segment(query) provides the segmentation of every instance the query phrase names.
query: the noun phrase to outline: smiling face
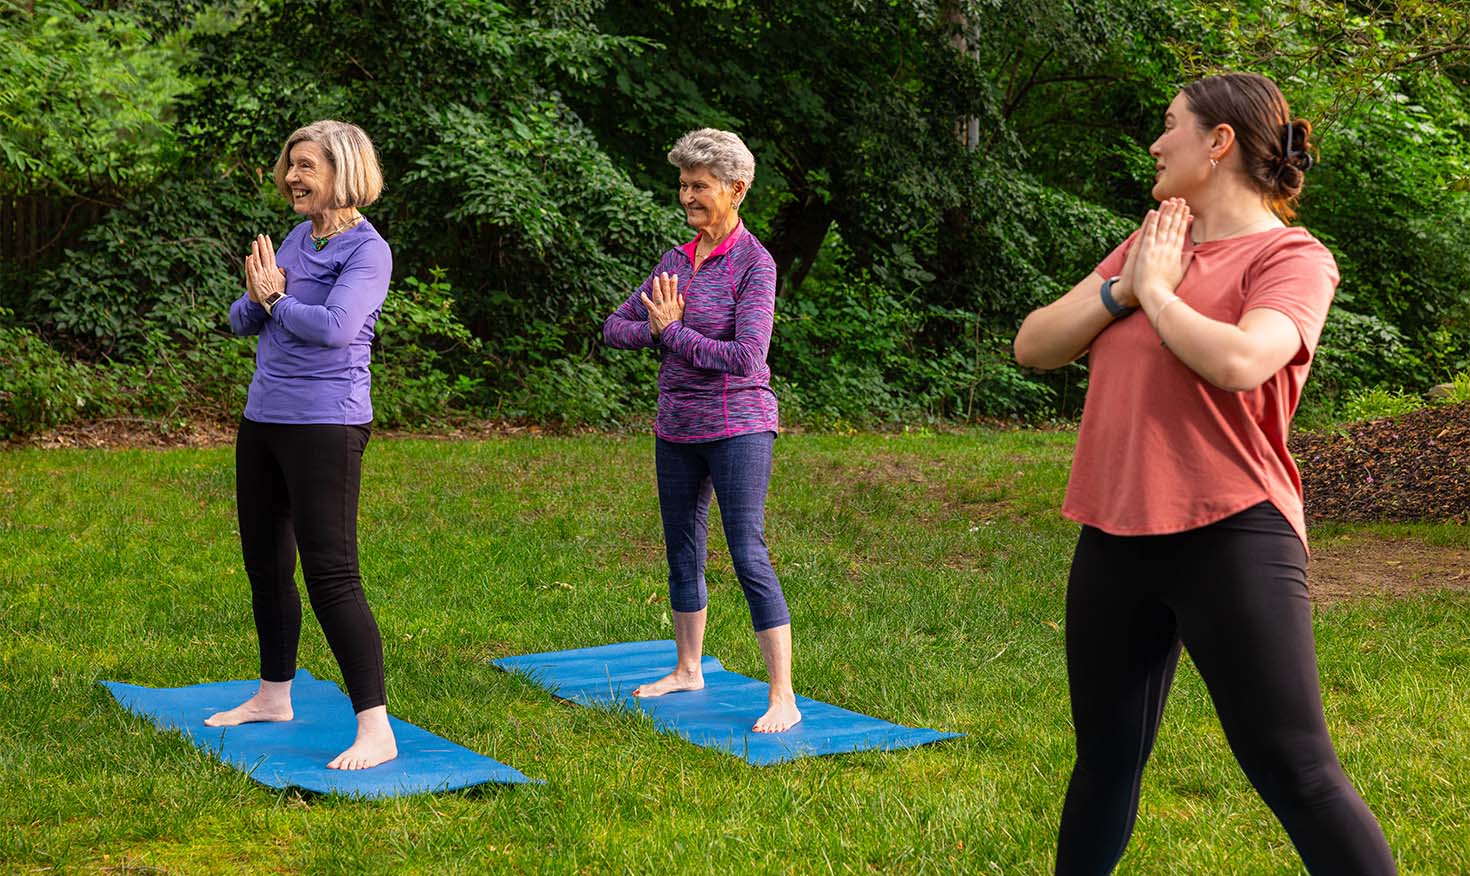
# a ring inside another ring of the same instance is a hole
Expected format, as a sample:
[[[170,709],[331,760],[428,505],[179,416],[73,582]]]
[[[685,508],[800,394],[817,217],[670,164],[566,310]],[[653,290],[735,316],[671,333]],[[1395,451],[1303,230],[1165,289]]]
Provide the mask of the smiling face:
[[[740,180],[727,187],[706,168],[696,167],[681,170],[679,180],[679,200],[686,212],[686,221],[692,227],[699,230],[723,228],[737,204],[737,197],[745,185]]]
[[[1183,197],[1187,200],[1209,181],[1214,170],[1210,161],[1215,138],[1212,132],[1201,130],[1196,115],[1190,107],[1187,96],[1180,92],[1172,101],[1166,113],[1163,131],[1150,147],[1149,152],[1155,158],[1156,170],[1152,196],[1160,202],[1172,197]]]
[[[336,174],[322,147],[315,142],[301,141],[292,146],[289,155],[285,180],[293,210],[302,215],[321,215],[337,207],[335,193]]]

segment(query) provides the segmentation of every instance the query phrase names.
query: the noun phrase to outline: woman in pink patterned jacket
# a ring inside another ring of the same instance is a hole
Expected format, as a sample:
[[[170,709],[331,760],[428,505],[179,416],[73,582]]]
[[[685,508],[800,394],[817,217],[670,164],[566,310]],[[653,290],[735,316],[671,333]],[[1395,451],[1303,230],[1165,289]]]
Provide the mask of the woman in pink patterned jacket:
[[[772,328],[776,283],[775,265],[769,253],[739,219],[738,208],[752,185],[756,161],[737,135],[707,127],[683,136],[667,157],[679,170],[679,198],[697,238],[664,254],[654,272],[606,320],[602,331],[608,345],[626,349],[652,347],[661,350],[655,460],[669,571],[678,663],[668,675],[640,686],[633,695],[647,697],[703,688],[701,660],[707,600],[704,576],[708,514],[712,494],[717,496],[735,571],[747,599],[756,635],[770,676],[769,709],[753,723],[755,732],[782,732],[800,721],[791,679],[790,615],[763,538],[764,510],[779,414],[766,360]]]

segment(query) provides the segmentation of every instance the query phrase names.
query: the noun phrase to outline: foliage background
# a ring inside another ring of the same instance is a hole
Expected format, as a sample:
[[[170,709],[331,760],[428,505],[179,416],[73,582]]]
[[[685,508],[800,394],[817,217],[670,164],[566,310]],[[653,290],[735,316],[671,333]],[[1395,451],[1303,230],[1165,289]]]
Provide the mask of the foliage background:
[[[819,425],[1075,416],[1085,390],[1085,363],[1041,375],[1015,367],[1008,346],[1022,315],[1082,278],[1148,209],[1149,146],[1176,87],[1203,73],[1239,68],[1271,74],[1317,131],[1322,160],[1311,176],[1299,219],[1335,251],[1344,276],[1306,401],[1308,419],[1328,420],[1371,390],[1416,394],[1470,366],[1470,2],[1214,6],[1192,0],[894,0],[663,0],[310,2],[112,0],[0,2],[0,197],[104,206],[99,222],[31,260],[0,252],[0,438],[78,419],[127,416],[163,422],[237,415],[251,368],[252,342],[229,337],[225,315],[251,234],[282,236],[295,220],[268,180],[281,141],[296,126],[327,116],[361,123],[379,146],[390,188],[369,215],[395,248],[395,277],[374,363],[380,423],[428,426],[456,414],[599,426],[645,419],[653,404],[655,360],[600,346],[600,319],[640,281],[661,250],[687,235],[675,206],[666,149],[683,131],[708,124],[740,131],[758,155],[758,177],[745,219],[776,256],[783,280],[770,359],[788,417]]]

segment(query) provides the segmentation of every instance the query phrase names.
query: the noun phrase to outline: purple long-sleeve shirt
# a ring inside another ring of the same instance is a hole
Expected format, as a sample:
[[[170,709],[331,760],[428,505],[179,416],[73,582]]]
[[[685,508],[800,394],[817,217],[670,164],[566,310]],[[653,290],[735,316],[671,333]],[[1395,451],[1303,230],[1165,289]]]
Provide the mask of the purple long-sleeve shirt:
[[[663,355],[658,378],[659,394],[655,433],[665,440],[684,443],[712,441],[748,433],[779,431],[778,402],[770,386],[770,371],[766,362],[772,330],[776,287],[776,264],[757,238],[741,225],[693,271],[693,261],[698,239],[667,251],[644,283],[605,320],[603,337],[610,346],[627,349],[662,347]],[[639,296],[652,294],[653,277],[664,272],[679,275],[678,288],[685,298],[684,318],[668,324],[655,342],[647,325],[648,313]]]
[[[286,297],[279,301],[268,316],[264,308],[243,295],[230,308],[230,325],[237,336],[259,334],[255,372],[249,390],[244,417],[262,423],[362,425],[372,420],[370,358],[374,327],[388,290],[392,263],[391,249],[369,222],[365,220],[332,239],[318,252],[311,242],[309,221],[297,225],[281,243],[275,259],[286,274]]]

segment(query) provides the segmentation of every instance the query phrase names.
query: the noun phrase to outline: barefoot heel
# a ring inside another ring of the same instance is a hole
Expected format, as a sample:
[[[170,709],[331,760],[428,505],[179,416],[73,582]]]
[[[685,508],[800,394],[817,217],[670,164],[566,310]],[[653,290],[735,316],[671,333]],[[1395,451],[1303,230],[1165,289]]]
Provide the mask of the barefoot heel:
[[[642,683],[663,677],[675,664],[676,652],[673,640],[659,640],[509,657],[490,661],[497,668],[525,676],[564,700],[591,707],[636,709],[650,715],[661,732],[670,732],[700,746],[725,751],[760,767],[807,756],[914,747],[962,735],[899,725],[803,697],[796,697],[802,720],[782,733],[753,733],[751,727],[768,708],[768,684],[725,670],[717,658],[703,657],[704,690],[668,693],[648,700],[631,697],[632,690]]]
[[[450,790],[490,782],[510,784],[534,782],[519,771],[395,718],[389,718],[398,745],[398,757],[374,768],[354,771],[330,770],[324,765],[353,742],[357,726],[350,701],[337,686],[299,669],[291,689],[295,718],[290,722],[245,724],[232,727],[206,727],[203,722],[211,714],[238,704],[253,694],[259,683],[256,679],[202,684],[176,688],[156,688],[106,681],[101,682],[122,707],[163,729],[180,731],[192,744],[247,774],[257,782],[275,788],[294,787],[320,793],[338,793],[374,798]]]

